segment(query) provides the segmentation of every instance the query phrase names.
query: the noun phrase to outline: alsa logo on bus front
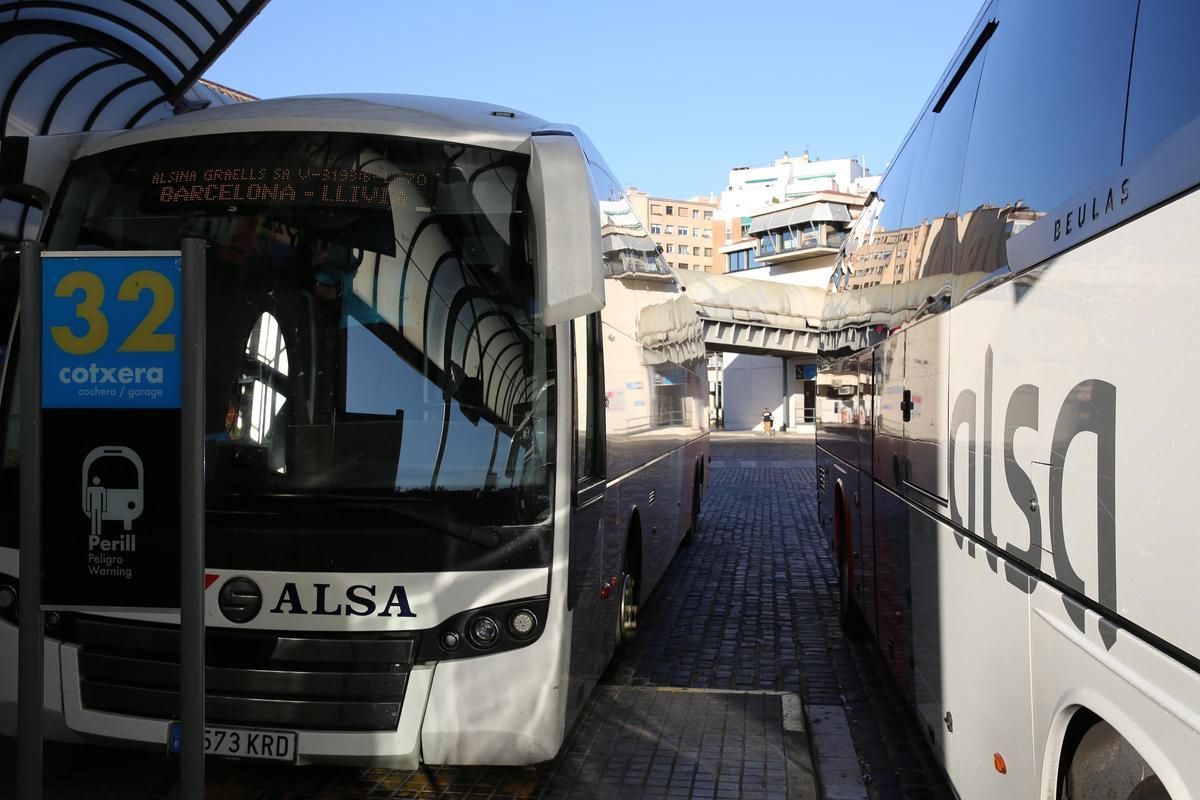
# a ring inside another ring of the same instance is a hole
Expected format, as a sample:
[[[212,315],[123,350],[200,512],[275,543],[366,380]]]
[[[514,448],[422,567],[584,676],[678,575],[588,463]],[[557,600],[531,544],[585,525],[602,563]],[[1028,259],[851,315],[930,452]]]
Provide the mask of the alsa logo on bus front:
[[[270,614],[340,616],[416,617],[403,585],[392,585],[390,589],[373,584],[353,584],[333,591],[330,583],[302,583],[287,581],[280,587],[273,606],[266,611]],[[222,613],[231,621],[242,623],[251,620],[262,607],[264,598],[258,584],[249,578],[238,576],[226,581],[216,596],[217,604]],[[205,575],[205,590],[218,581],[220,576],[212,573]]]
[[[393,585],[385,600],[377,599],[377,585],[359,584],[347,586],[343,593],[345,602],[327,596],[331,585],[324,583],[304,584],[303,596],[297,583],[288,582],[283,585],[276,603],[268,612],[273,614],[328,615],[396,617],[415,617],[408,600],[404,586]]]

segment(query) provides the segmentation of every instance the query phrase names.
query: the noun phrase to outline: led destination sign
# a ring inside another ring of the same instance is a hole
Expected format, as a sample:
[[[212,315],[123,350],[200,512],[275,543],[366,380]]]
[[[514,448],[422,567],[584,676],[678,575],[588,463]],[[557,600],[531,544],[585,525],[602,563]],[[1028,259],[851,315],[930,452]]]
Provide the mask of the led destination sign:
[[[386,210],[390,208],[428,210],[429,172],[415,170],[393,170],[384,175],[353,168],[321,168],[278,166],[211,166],[153,171],[143,193],[143,201],[147,206],[162,210],[193,207],[198,208],[243,203],[356,208]]]

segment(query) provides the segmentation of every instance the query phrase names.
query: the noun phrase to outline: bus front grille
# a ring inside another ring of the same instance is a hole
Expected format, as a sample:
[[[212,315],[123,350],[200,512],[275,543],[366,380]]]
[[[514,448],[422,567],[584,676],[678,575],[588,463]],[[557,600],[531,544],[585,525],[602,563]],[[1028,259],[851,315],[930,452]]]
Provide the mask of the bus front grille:
[[[296,729],[373,731],[396,730],[416,644],[415,638],[328,634],[306,635],[209,628],[206,635],[206,721],[210,724],[250,725]],[[88,709],[164,719],[178,719],[179,633],[174,626],[77,616],[64,639],[80,645],[79,659],[82,703]]]

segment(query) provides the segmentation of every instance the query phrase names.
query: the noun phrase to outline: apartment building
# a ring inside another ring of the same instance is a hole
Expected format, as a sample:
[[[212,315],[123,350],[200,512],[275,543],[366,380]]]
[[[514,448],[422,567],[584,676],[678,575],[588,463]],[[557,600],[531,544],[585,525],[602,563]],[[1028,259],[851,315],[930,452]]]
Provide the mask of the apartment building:
[[[716,219],[718,204],[715,197],[698,196],[683,200],[651,196],[635,187],[628,187],[627,194],[631,204],[654,240],[663,249],[663,256],[669,265],[676,268],[715,272],[723,271],[723,258],[718,252],[718,243],[724,238],[725,224]]]
[[[858,195],[864,197],[877,188],[882,176],[873,176],[855,157],[825,160],[811,159],[807,152],[797,157],[790,156],[785,152],[783,157],[775,160],[769,165],[758,167],[739,166],[730,170],[726,189],[721,193],[719,217],[728,220],[753,213],[768,205],[785,203],[821,191]]]

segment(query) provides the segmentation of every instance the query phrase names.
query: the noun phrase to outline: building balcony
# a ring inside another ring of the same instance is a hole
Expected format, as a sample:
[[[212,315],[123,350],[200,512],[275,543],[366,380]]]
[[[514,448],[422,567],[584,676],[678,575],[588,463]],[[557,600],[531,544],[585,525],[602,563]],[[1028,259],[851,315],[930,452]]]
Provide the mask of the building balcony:
[[[828,226],[822,225],[815,230],[788,232],[769,232],[759,237],[756,259],[760,265],[766,266],[793,261],[799,261],[836,254],[847,236],[847,231],[833,229]]]

